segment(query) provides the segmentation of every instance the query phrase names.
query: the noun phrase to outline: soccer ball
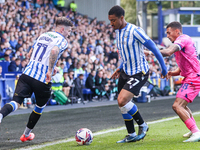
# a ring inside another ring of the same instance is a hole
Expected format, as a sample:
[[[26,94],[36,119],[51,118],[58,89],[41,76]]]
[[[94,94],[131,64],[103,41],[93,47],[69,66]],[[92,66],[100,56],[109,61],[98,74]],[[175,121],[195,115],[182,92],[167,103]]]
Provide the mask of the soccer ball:
[[[76,133],[75,137],[76,141],[79,145],[88,145],[92,143],[93,139],[93,135],[91,131],[89,129],[85,128],[80,128],[82,129],[79,129]]]

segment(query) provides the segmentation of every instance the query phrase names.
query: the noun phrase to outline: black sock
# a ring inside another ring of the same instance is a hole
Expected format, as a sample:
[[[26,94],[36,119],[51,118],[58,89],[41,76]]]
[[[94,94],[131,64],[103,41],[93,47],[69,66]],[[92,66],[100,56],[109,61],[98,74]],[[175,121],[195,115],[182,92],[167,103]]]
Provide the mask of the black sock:
[[[135,131],[133,120],[133,119],[129,121],[125,121],[125,123],[128,133],[134,133]]]
[[[0,109],[0,113],[3,115],[3,119],[5,117],[13,111],[13,107],[9,104],[5,104],[1,110]]]
[[[138,125],[140,125],[144,123],[144,121],[139,112],[139,111],[133,116],[132,116],[135,121],[136,121]]]
[[[29,120],[27,126],[29,129],[33,129],[39,119],[41,115],[39,114],[34,113],[36,112],[32,112],[30,116],[29,115]]]

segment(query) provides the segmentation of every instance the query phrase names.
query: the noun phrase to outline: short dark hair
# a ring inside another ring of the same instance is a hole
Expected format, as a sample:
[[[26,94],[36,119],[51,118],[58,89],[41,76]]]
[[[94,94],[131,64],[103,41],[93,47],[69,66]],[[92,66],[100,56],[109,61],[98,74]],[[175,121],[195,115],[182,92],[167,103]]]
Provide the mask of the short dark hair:
[[[172,27],[170,28],[179,29],[182,33],[182,27],[181,23],[175,21],[170,23],[169,23],[166,28]]]
[[[20,58],[16,58],[15,61],[21,61],[21,59]]]
[[[119,18],[120,18],[120,17],[125,15],[125,11],[124,10],[121,6],[116,5],[114,6],[109,10],[108,15],[114,15]]]
[[[73,24],[70,20],[65,17],[59,17],[57,18],[55,24],[56,22],[56,26],[61,25],[67,26],[71,26],[72,28]]]

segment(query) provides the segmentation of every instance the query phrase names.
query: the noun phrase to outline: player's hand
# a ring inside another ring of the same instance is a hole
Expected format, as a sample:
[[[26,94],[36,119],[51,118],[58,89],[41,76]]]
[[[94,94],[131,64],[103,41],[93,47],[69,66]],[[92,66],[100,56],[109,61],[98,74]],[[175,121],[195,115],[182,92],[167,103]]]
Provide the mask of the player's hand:
[[[48,71],[46,74],[46,81],[48,84],[51,80],[51,72]]]
[[[52,77],[53,76],[58,72],[60,71],[58,67],[57,68],[55,65],[54,70]]]
[[[30,59],[31,55],[31,53],[28,53],[27,56],[28,59]]]
[[[168,82],[168,79],[170,79],[172,75],[172,72],[170,70],[165,76],[161,75],[161,76],[162,79],[166,78]]]
[[[120,69],[119,68],[112,74],[111,79],[115,79],[119,78],[120,73]]]
[[[169,71],[166,78],[167,80],[171,78],[172,74],[172,73],[173,72]]]
[[[161,78],[163,79],[168,77],[167,76],[166,74],[165,76],[161,74]]]
[[[144,50],[145,57],[146,56],[148,56],[152,54],[152,52],[150,51]]]

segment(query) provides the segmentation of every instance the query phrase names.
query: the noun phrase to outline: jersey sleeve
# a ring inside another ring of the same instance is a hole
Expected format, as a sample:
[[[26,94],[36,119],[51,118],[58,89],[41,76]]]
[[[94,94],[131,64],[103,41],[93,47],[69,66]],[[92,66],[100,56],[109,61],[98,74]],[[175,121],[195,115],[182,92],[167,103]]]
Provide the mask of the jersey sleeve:
[[[139,28],[135,28],[133,34],[134,38],[139,41],[139,42],[143,44],[149,40],[150,39],[148,35],[146,35],[146,34],[142,28],[138,27]]]
[[[179,48],[179,50],[183,49],[187,43],[187,41],[184,37],[180,37],[176,40],[175,40],[174,44],[176,44]]]
[[[64,50],[68,47],[68,43],[66,39],[65,41],[64,37],[63,39],[59,39],[55,45],[56,47],[57,45],[60,50]]]

